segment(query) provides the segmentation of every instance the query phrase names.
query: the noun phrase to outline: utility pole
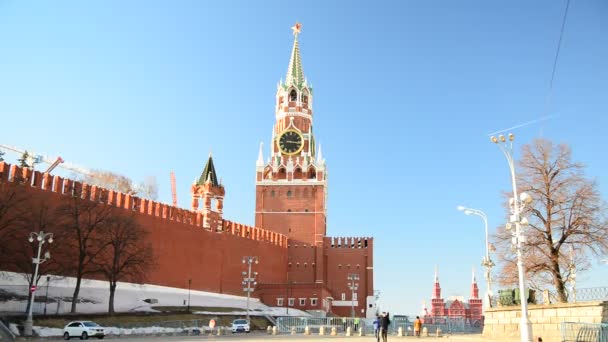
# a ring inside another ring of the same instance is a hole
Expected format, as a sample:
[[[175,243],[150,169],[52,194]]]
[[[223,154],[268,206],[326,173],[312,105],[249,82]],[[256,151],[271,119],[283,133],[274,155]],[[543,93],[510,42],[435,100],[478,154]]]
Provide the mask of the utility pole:
[[[247,308],[246,315],[248,324],[250,321],[250,317],[249,313],[250,307],[250,296],[258,282],[255,279],[259,272],[252,272],[252,263],[258,264],[258,256],[244,256],[242,260],[243,264],[247,264],[248,270],[242,272],[243,278],[242,286],[244,286],[243,291],[247,293]]]
[[[33,336],[33,313],[32,313],[36,288],[39,266],[42,263],[50,259],[50,253],[47,251],[44,256],[44,259],[40,259],[41,255],[42,245],[48,241],[50,245],[53,241],[53,234],[41,231],[37,233],[35,232],[30,233],[30,236],[28,240],[31,244],[35,240],[37,240],[38,244],[37,258],[32,258],[32,263],[36,264],[34,274],[32,280],[32,285],[30,289],[31,293],[30,302],[28,313],[25,323],[24,328],[24,336]]]
[[[188,299],[187,312],[190,313],[190,299],[191,285],[192,279],[189,279],[188,282],[189,286],[188,284]]]
[[[358,289],[358,285],[357,281],[360,279],[358,274],[350,273],[352,274],[348,274],[347,278],[348,282],[348,287],[351,291],[351,315],[353,319],[355,316],[354,304],[355,298],[355,294]]]

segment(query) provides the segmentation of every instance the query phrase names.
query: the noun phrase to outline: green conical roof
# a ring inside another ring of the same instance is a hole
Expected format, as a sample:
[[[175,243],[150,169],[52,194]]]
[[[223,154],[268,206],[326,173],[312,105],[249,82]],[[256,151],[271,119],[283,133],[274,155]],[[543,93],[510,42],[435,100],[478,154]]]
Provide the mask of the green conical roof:
[[[286,80],[285,84],[288,86],[296,86],[297,88],[301,88],[305,80],[303,71],[302,66],[297,35],[296,34],[294,41],[290,60],[288,68]]]
[[[210,154],[207,162],[201,175],[198,180],[197,185],[202,185],[209,179],[211,182],[213,186],[219,186],[219,184],[216,171],[215,170],[211,154]]]

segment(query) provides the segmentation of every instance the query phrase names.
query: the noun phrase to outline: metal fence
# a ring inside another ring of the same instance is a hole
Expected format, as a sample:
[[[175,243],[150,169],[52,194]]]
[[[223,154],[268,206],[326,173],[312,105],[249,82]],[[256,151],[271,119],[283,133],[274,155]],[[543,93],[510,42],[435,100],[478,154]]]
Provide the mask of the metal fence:
[[[608,342],[608,324],[604,323],[588,323],[566,322],[561,322],[561,342]]]
[[[34,302],[32,309],[34,314],[61,314],[70,312],[73,292],[73,288],[47,286],[41,285],[35,293]],[[5,313],[25,313],[27,309],[29,289],[29,285],[0,285],[0,312]],[[85,299],[82,295],[79,299],[79,303],[102,303],[107,300],[88,295]]]
[[[354,331],[359,329],[359,327],[363,327],[364,331],[373,331],[373,319],[344,318],[336,317],[277,317],[277,330],[282,333],[288,333],[295,329],[296,333],[303,333],[306,327],[308,326],[311,333],[318,333],[321,327],[328,329],[335,327],[338,333],[345,333],[348,327],[349,327]]]
[[[608,287],[596,287],[592,288],[585,288],[577,289],[574,291],[571,290],[567,291],[567,300],[569,303],[580,302],[603,301],[608,301]],[[557,303],[559,302],[557,294],[555,291],[536,291],[534,303],[537,304],[546,304]],[[500,301],[499,295],[494,295],[491,299],[492,308],[499,305]]]
[[[349,326],[353,332],[362,327],[366,333],[370,333],[374,331],[373,326],[373,319],[364,319],[333,317],[322,318],[302,317],[277,317],[277,330],[282,333],[290,333],[294,328],[296,333],[303,333],[306,326],[313,335],[318,333],[321,327],[325,328],[327,333],[335,326],[337,334],[344,334]],[[438,317],[433,319],[433,323],[424,323],[422,327],[426,327],[429,333],[434,333],[439,329],[445,333],[480,333],[483,328],[483,321],[471,320],[463,318]],[[389,327],[389,333],[396,334],[401,327],[405,335],[412,335],[413,331],[413,321],[407,316],[397,316],[391,319],[391,323]]]

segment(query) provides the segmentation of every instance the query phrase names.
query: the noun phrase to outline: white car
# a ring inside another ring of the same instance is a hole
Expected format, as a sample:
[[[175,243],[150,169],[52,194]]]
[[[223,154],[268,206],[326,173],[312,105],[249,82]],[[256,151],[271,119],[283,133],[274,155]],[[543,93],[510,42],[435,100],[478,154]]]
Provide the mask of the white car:
[[[65,326],[63,330],[63,334],[64,340],[68,340],[73,337],[78,337],[81,339],[87,339],[90,337],[95,337],[99,339],[103,339],[105,335],[103,327],[99,326],[97,323],[90,321],[74,321],[69,323]]]
[[[250,326],[249,322],[245,319],[237,319],[232,322],[232,325],[231,329],[232,333],[243,332],[249,333],[250,331]]]

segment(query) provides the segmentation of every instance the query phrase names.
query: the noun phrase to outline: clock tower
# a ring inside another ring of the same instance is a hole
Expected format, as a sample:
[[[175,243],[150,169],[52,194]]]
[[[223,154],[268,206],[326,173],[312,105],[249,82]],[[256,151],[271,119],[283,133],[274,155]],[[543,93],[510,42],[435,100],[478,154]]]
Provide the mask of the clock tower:
[[[326,169],[320,146],[317,146],[313,132],[313,89],[304,76],[298,40],[301,24],[296,24],[293,28],[294,40],[285,81],[280,81],[277,86],[275,109],[275,121],[269,148],[271,154],[265,162],[262,144],[256,164],[256,202],[255,225],[286,235],[289,239],[289,281],[302,282],[322,282],[324,278],[323,269],[322,244],[326,233]]]

